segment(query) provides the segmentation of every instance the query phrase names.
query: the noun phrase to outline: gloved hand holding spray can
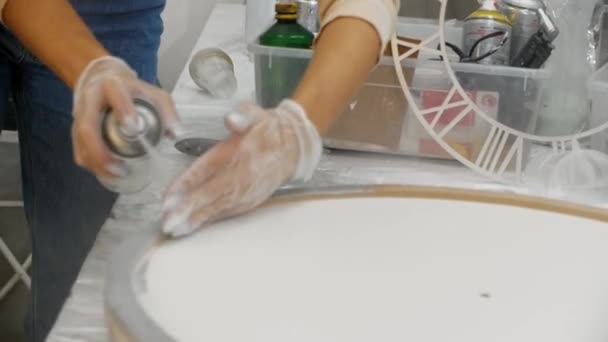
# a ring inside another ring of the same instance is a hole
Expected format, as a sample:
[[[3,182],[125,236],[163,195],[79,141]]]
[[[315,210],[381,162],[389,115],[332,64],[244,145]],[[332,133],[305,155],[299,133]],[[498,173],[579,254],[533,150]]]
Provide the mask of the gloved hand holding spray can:
[[[90,62],[82,72],[74,86],[73,107],[72,142],[75,163],[91,172],[108,188],[118,193],[133,193],[141,190],[152,181],[153,176],[150,156],[154,155],[155,147],[164,135],[176,137],[179,130],[179,116],[170,95],[161,89],[138,78],[136,72],[124,61],[114,56],[103,56]]]
[[[119,193],[127,194],[141,191],[152,182],[153,172],[158,166],[154,164],[155,147],[160,143],[164,131],[164,127],[158,111],[149,103],[141,99],[134,99],[134,105],[136,112],[135,118],[129,126],[121,123],[115,113],[110,108],[103,113],[100,128],[103,141],[114,157],[124,165],[126,174],[111,178],[98,177],[101,183],[110,190]]]

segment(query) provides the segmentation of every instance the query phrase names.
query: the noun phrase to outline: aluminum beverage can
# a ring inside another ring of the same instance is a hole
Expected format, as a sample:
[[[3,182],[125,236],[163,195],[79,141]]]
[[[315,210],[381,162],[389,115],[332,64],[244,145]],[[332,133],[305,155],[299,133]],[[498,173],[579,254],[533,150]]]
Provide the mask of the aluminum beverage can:
[[[498,7],[501,12],[507,16],[511,22],[512,27],[511,46],[511,53],[510,60],[513,60],[521,51],[530,39],[534,35],[541,30],[542,26],[538,12],[541,9],[545,9],[544,3],[540,0],[503,0],[498,2]]]
[[[136,127],[127,129],[120,123],[116,114],[110,109],[106,110],[102,116],[100,129],[102,140],[113,156],[117,160],[126,168],[127,174],[122,177],[108,178],[99,178],[100,182],[109,190],[119,193],[134,193],[142,190],[151,183],[153,166],[148,149],[157,146],[160,142],[164,129],[160,115],[154,106],[142,99],[135,99],[134,104],[136,111]],[[146,147],[142,141],[145,141]]]
[[[316,35],[319,31],[320,27],[319,20],[319,6],[317,0],[297,0],[298,12],[298,23],[309,31]]]
[[[493,65],[508,65],[510,61],[511,39],[511,25],[509,20],[505,15],[498,11],[479,9],[471,14],[465,21],[463,31],[463,50],[467,55],[476,43],[486,36],[496,32],[504,32],[509,37],[503,46],[490,56],[479,61],[480,64]],[[475,50],[471,56],[472,58],[479,57],[498,47],[505,36],[500,36],[486,39],[478,44]]]

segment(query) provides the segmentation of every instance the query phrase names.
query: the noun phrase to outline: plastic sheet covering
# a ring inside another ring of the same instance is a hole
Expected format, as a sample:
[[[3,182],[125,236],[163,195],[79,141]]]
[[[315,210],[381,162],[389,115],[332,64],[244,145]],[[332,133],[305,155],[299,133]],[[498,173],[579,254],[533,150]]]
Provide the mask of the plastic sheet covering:
[[[538,133],[542,135],[555,136],[577,133],[585,129],[590,110],[590,105],[587,94],[587,82],[593,71],[593,67],[590,63],[589,56],[588,29],[596,0],[545,0],[550,13],[556,21],[560,34],[554,43],[555,49],[547,64],[547,68],[554,71],[551,80],[547,83],[551,85],[546,93],[544,109],[539,115]]]
[[[531,161],[526,174],[531,188],[543,195],[571,201],[603,205],[608,202],[608,155],[598,151],[581,148],[576,142],[571,151],[564,152],[544,151]]]

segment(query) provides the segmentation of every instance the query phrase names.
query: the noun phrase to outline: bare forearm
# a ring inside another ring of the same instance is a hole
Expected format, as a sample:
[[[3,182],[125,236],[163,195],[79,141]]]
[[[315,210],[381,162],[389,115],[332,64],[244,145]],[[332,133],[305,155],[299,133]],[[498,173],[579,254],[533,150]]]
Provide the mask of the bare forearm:
[[[5,24],[11,29],[24,45],[61,78],[68,86],[73,87],[81,73],[89,62],[108,53],[96,39],[66,0],[9,0],[2,13]]]
[[[333,22],[325,28],[322,35],[317,42],[314,55],[310,65],[292,98],[302,105],[321,134],[325,134],[365,81],[376,63],[381,46],[381,42],[375,29],[364,21],[352,18],[342,18]]]

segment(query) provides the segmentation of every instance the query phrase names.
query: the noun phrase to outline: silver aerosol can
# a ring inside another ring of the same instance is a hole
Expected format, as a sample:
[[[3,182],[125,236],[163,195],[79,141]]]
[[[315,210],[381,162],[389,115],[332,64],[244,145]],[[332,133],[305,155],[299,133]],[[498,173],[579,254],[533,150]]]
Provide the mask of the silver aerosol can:
[[[126,194],[138,192],[145,188],[151,183],[154,169],[153,162],[150,152],[161,140],[164,129],[159,113],[150,103],[141,99],[135,99],[134,104],[136,111],[136,127],[127,127],[119,122],[117,116],[111,109],[104,112],[101,121],[101,137],[115,159],[119,160],[126,168],[127,174],[121,177],[107,178],[99,178],[100,182],[111,191]]]
[[[298,23],[309,31],[316,35],[319,33],[320,27],[319,9],[319,5],[317,0],[297,0],[298,10]]]
[[[539,10],[545,10],[545,6],[542,0],[501,0],[498,4],[498,9],[510,19],[512,27],[511,46],[511,53],[510,60],[513,60],[521,51],[530,39],[534,35],[541,30],[541,23],[539,15]]]
[[[510,21],[504,14],[497,10],[493,0],[484,0],[481,7],[469,15],[465,21],[463,31],[463,42],[462,46],[465,53],[472,59],[479,59],[477,63],[491,65],[509,65],[510,60],[511,40],[511,25]]]

